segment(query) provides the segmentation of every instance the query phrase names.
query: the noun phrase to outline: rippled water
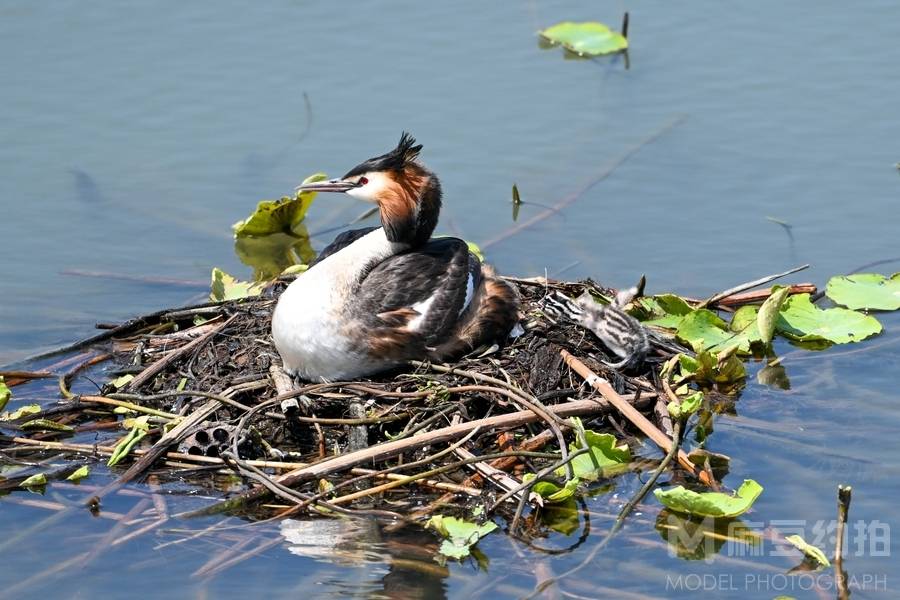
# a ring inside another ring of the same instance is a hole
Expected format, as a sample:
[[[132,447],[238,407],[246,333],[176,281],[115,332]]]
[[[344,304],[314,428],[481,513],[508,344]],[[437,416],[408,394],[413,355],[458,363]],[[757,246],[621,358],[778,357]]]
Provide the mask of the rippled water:
[[[629,284],[646,272],[650,291],[672,290],[698,296],[807,261],[814,268],[794,278],[818,282],[873,261],[897,258],[899,125],[900,6],[892,2],[722,4],[543,2],[510,3],[296,2],[188,4],[170,1],[151,3],[6,2],[0,8],[0,207],[4,259],[0,261],[0,364],[91,334],[94,325],[189,301],[204,290],[212,265],[247,277],[233,250],[229,227],[262,198],[279,197],[317,169],[337,173],[390,147],[405,128],[425,145],[423,157],[442,177],[446,198],[440,229],[485,243],[513,226],[509,197],[515,181],[524,199],[519,223],[609,173],[560,213],[485,250],[503,273],[593,277],[611,285]],[[432,537],[396,538],[376,531],[359,534],[375,551],[327,562],[290,553],[274,527],[261,533],[262,552],[210,578],[195,575],[220,548],[203,541],[159,547],[179,536],[161,531],[93,558],[80,569],[64,562],[102,542],[111,522],[76,511],[25,538],[5,553],[0,587],[63,565],[14,597],[161,595],[176,597],[233,596],[240,594],[422,597],[521,596],[535,585],[535,572],[559,573],[582,561],[611,522],[601,496],[586,541],[556,534],[543,545],[571,551],[549,554],[495,534],[479,544],[492,563],[485,573],[468,564],[441,569],[420,551]],[[752,476],[767,487],[749,521],[803,521],[808,525],[834,517],[836,483],[854,484],[853,519],[895,525],[898,463],[896,374],[900,358],[897,315],[880,315],[887,333],[866,344],[811,353],[779,345],[792,386],[787,393],[751,383],[733,415],[719,418],[710,448],[733,456],[730,486]],[[668,555],[651,506],[563,590],[581,596],[690,597],[684,575],[724,577],[711,592],[732,597],[817,596],[803,589],[777,589],[794,558],[717,555],[717,560],[688,562]],[[599,19],[616,25],[625,9],[631,10],[630,70],[621,59],[565,60],[560,50],[540,50],[534,31],[562,19]],[[854,597],[896,596],[895,560],[867,550],[844,565],[852,573],[886,577],[883,587],[858,590]],[[308,218],[313,233],[350,221],[365,208],[341,197],[318,200]],[[0,529],[11,535],[53,513],[4,501]],[[67,275],[71,270],[187,281],[180,285]],[[108,510],[128,512],[135,499],[118,495]],[[626,498],[641,482],[625,477],[615,492]],[[59,488],[57,501],[80,499],[84,491]],[[875,267],[883,273],[898,269],[897,261]],[[789,232],[766,216],[791,224]],[[331,234],[313,239],[320,248]]]

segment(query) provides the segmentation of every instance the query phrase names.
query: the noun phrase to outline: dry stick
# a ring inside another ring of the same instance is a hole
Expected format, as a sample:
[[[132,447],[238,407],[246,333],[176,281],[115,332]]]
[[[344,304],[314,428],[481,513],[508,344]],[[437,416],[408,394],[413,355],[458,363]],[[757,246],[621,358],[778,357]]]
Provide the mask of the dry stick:
[[[37,449],[56,450],[83,453],[96,456],[97,454],[110,455],[114,452],[114,448],[81,444],[68,444],[60,442],[39,441],[28,438],[11,438],[14,442],[25,445],[33,446]],[[448,482],[426,480],[417,482],[425,486],[452,493],[464,493],[470,495],[479,495],[481,490]],[[174,452],[168,452],[163,457],[174,460],[189,461],[204,464],[227,466],[221,458],[186,454]],[[256,460],[248,460],[243,462],[253,467],[280,469],[286,470],[306,467],[309,463]],[[352,475],[372,476],[376,478],[396,480],[405,479],[405,476],[391,473],[384,473],[369,469],[356,468],[349,470]],[[90,486],[82,484],[78,488],[90,491],[103,490],[100,486]],[[134,490],[119,490],[119,494],[145,496]],[[149,450],[135,449],[131,453],[140,456],[145,455]],[[67,485],[63,482],[55,482],[56,486]]]
[[[518,404],[524,405],[544,420],[556,436],[563,461],[568,458],[568,449],[563,435],[560,426],[566,427],[568,425],[564,420],[557,417],[544,406],[537,398],[518,387],[499,379],[475,372],[442,365],[438,365],[417,361],[409,361],[412,365],[418,368],[425,368],[449,374],[455,374],[467,377],[479,382],[491,383],[508,391],[502,393]],[[567,469],[567,480],[574,479],[574,472],[570,462],[566,461]]]
[[[724,306],[733,307],[762,301],[769,297],[772,293],[772,288],[762,290],[745,292],[728,296],[717,301],[717,306]],[[816,292],[817,286],[811,283],[801,283],[789,285],[789,295],[808,293],[812,294]]]
[[[597,375],[581,361],[564,349],[559,351],[567,365],[575,371],[610,403],[617,408],[619,412],[662,449],[667,452],[672,448],[672,440],[663,433],[613,389],[609,383]],[[706,472],[698,472],[695,466],[688,458],[684,451],[678,450],[678,460],[682,467],[707,485],[711,485],[712,481]]]
[[[479,244],[482,249],[486,249],[533,226],[558,212],[573,203],[599,183],[609,176],[628,160],[642,149],[679,125],[687,119],[687,115],[680,115],[671,119],[656,131],[629,148],[621,155],[610,163],[583,187],[557,202],[553,207],[539,213],[533,217],[516,225],[496,236]]]
[[[835,572],[835,577],[838,587],[838,596],[839,600],[845,600],[849,599],[850,595],[846,573],[843,568],[843,550],[845,526],[847,522],[852,490],[851,486],[838,485],[838,518],[834,564]]]
[[[375,446],[315,463],[306,467],[292,471],[283,475],[275,480],[280,484],[288,486],[304,481],[321,477],[367,462],[375,462],[391,458],[405,452],[429,445],[453,440],[463,436],[477,428],[484,429],[516,427],[541,420],[535,413],[529,410],[486,418],[423,433],[413,438],[379,444]],[[610,403],[602,400],[583,400],[549,407],[556,417],[565,417],[604,413],[610,411]],[[217,503],[206,508],[182,514],[178,516],[197,516],[222,512],[245,505],[266,495],[265,488],[257,487],[231,499]],[[647,402],[655,397],[652,393],[641,396],[641,403]]]
[[[128,390],[136,390],[143,384],[153,378],[175,360],[203,346],[235,319],[238,315],[233,315],[216,327],[200,337],[168,354],[163,358],[153,363],[146,369],[133,378],[128,384]]]
[[[742,284],[715,294],[699,304],[698,308],[704,308],[714,304],[720,300],[727,297],[765,284],[780,278],[809,268],[809,263],[801,266],[793,268],[784,272],[767,276],[751,281]]]

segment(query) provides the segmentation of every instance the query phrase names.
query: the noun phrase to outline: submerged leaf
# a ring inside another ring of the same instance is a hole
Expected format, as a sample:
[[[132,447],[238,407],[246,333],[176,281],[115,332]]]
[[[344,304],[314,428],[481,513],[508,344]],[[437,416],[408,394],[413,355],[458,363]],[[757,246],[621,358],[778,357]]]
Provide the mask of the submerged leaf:
[[[777,330],[790,338],[802,341],[827,341],[835,343],[858,342],[882,331],[881,325],[874,317],[843,308],[820,309],[811,302],[809,293],[790,296],[785,302],[777,320]]]
[[[88,465],[83,465],[77,469],[65,479],[70,481],[77,482],[89,476],[90,470]]]
[[[597,22],[577,22],[565,21],[552,26],[539,32],[542,37],[555,44],[560,44],[568,50],[580,55],[598,56],[622,51],[628,48],[628,41],[622,34],[614,31],[604,24]]]
[[[835,302],[852,309],[900,310],[900,273],[896,273],[889,278],[879,274],[865,273],[846,276],[834,276],[827,282],[826,295]]]
[[[239,281],[227,273],[217,268],[213,268],[211,276],[211,289],[210,300],[220,302],[245,298],[258,295],[264,287],[264,283],[258,283]]]
[[[799,535],[793,535],[786,536],[785,539],[806,555],[808,557],[814,560],[824,567],[830,567],[831,563],[830,562],[822,550],[815,546],[808,543]]]
[[[441,515],[433,515],[426,524],[426,528],[430,527],[434,529],[445,539],[439,549],[440,553],[448,557],[460,559],[469,555],[473,546],[482,538],[497,528],[496,524],[490,521],[480,524],[475,523],[453,517],[448,517]]]
[[[697,516],[726,517],[733,517],[745,513],[751,506],[764,489],[754,480],[746,479],[734,496],[718,492],[708,492],[700,493],[692,491],[680,486],[666,490],[658,489],[654,490],[654,494],[659,501],[671,510]]]
[[[291,233],[303,220],[316,195],[316,192],[302,192],[293,197],[283,197],[279,200],[273,201],[263,201],[259,203],[255,211],[246,219],[235,223],[232,227],[235,237],[252,236],[263,236],[275,233]],[[317,173],[305,179],[304,184],[327,179],[326,175],[322,173]]]
[[[9,388],[6,384],[3,376],[0,376],[0,410],[3,410],[6,406],[8,402],[11,397],[11,392]]]

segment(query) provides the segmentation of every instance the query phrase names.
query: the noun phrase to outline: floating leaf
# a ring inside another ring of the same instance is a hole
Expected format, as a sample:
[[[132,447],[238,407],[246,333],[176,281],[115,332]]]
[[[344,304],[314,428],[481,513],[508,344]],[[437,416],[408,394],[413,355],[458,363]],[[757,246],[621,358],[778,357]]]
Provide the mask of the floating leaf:
[[[256,210],[247,219],[235,223],[232,227],[235,237],[252,236],[263,236],[275,233],[291,233],[303,220],[317,193],[308,191],[299,193],[294,197],[284,197],[276,201],[263,201],[259,203]],[[302,184],[325,180],[327,176],[322,173],[317,173],[305,179]]]
[[[584,437],[590,451],[573,458],[570,464],[576,477],[581,479],[594,480],[603,475],[609,475],[613,472],[625,469],[627,464],[631,462],[631,453],[626,445],[617,445],[618,441],[612,434],[595,432],[591,430],[584,430]],[[570,452],[576,452],[580,447],[573,442],[569,448]],[[557,472],[561,477],[567,472],[563,466]]]
[[[0,410],[3,410],[6,406],[8,402],[11,397],[11,392],[9,388],[6,384],[3,376],[0,376]]]
[[[577,22],[565,21],[552,26],[539,32],[542,37],[555,44],[561,44],[565,49],[580,55],[596,56],[624,51],[628,46],[628,41],[622,34],[614,31],[604,24],[597,22]]]
[[[28,404],[20,407],[12,413],[4,413],[0,418],[0,420],[7,421],[13,421],[23,417],[40,413],[42,408],[37,404]]]
[[[672,402],[668,404],[667,408],[670,415],[673,419],[678,419],[687,418],[698,411],[704,398],[703,392],[697,391],[681,398],[682,390],[679,388],[678,393],[680,402]],[[687,388],[687,386],[682,387]]]
[[[806,555],[808,557],[814,560],[824,567],[830,567],[831,563],[830,562],[822,550],[815,546],[808,543],[799,535],[792,535],[786,536],[785,539]]]
[[[810,294],[797,294],[789,297],[784,303],[777,322],[777,330],[790,338],[802,341],[827,341],[835,343],[858,342],[882,331],[881,325],[874,317],[843,308],[820,309],[810,302]]]
[[[671,329],[677,329],[683,317],[691,313],[694,309],[682,298],[673,294],[662,294],[654,296],[638,298],[638,307],[635,316],[648,325]]]
[[[443,555],[453,558],[461,559],[469,555],[472,546],[485,536],[497,528],[496,524],[490,521],[480,524],[475,523],[453,517],[446,517],[442,515],[433,515],[425,525],[436,530],[445,540],[438,549]]]
[[[716,346],[722,346],[730,340],[734,339],[734,335],[727,330],[727,324],[713,312],[707,309],[698,309],[683,317],[677,328],[676,334],[679,339],[688,344],[697,352]]]
[[[681,374],[675,381],[680,382],[689,378],[699,385],[717,386],[720,390],[726,393],[743,384],[746,377],[746,372],[743,362],[733,354],[728,355],[724,360],[720,360],[721,352],[718,356],[705,351],[698,353],[696,357],[691,357],[683,354],[679,356],[679,366]]]
[[[22,481],[19,486],[23,488],[38,487],[46,485],[48,481],[44,473],[38,473],[31,476]]]
[[[46,419],[35,419],[22,424],[21,426],[23,430],[45,430],[63,432],[70,432],[74,431],[74,427]]]
[[[660,489],[654,490],[654,494],[660,502],[671,510],[696,516],[727,517],[734,517],[742,514],[750,508],[764,489],[754,480],[746,479],[734,496],[717,492],[708,492],[700,493],[688,490],[681,486],[665,490]]]
[[[770,295],[763,303],[757,315],[757,326],[761,341],[766,344],[772,341],[776,327],[777,319],[780,310],[790,291],[789,287],[774,286]]]
[[[550,481],[540,481],[532,486],[531,491],[539,496],[544,500],[550,503],[557,503],[565,501],[573,497],[580,482],[578,478],[576,478],[566,482],[562,487]],[[532,473],[528,473],[523,476],[523,482],[532,481],[536,475]]]
[[[77,469],[65,479],[70,481],[77,482],[89,476],[90,470],[88,465],[83,465]]]
[[[219,302],[240,299],[258,295],[264,286],[262,283],[258,283],[239,281],[227,273],[217,268],[213,268],[211,278],[211,287],[210,300]]]
[[[867,273],[845,276],[839,276],[833,277],[827,282],[826,295],[835,302],[852,309],[900,310],[900,273],[896,273],[889,278],[879,274]]]

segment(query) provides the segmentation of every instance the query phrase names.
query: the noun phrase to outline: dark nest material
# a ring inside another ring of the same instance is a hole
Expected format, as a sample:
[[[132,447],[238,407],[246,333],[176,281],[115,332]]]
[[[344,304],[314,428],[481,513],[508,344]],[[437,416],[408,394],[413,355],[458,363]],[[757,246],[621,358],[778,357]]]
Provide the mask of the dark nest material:
[[[512,279],[523,300],[524,332],[502,349],[493,348],[452,365],[415,364],[370,380],[294,385],[278,367],[280,360],[270,338],[270,316],[282,282],[255,299],[160,312],[128,322],[79,345],[94,351],[85,362],[109,359],[118,364],[113,375],[133,374],[128,383],[107,384],[98,394],[75,396],[68,392],[76,369],[60,379],[60,387],[69,399],[43,412],[43,419],[74,427],[75,437],[62,442],[48,440],[73,434],[44,429],[4,438],[13,448],[108,455],[122,438],[121,418],[148,415],[149,432],[119,465],[131,464],[117,480],[122,483],[149,475],[229,491],[231,497],[201,512],[237,512],[259,518],[288,513],[360,513],[403,521],[421,520],[442,506],[444,512],[478,503],[515,524],[528,500],[529,483],[522,483],[524,471],[561,483],[556,471],[577,448],[568,417],[579,416],[587,428],[612,430],[636,448],[641,443],[633,434],[638,431],[665,450],[672,447],[672,431],[658,374],[661,365],[673,352],[660,342],[639,372],[622,373],[610,369],[602,362],[616,360],[592,334],[576,326],[551,321],[540,312],[540,302],[550,287],[575,297],[586,290],[609,297],[615,293],[590,282],[568,283]],[[676,457],[684,470],[704,479],[682,452]]]

